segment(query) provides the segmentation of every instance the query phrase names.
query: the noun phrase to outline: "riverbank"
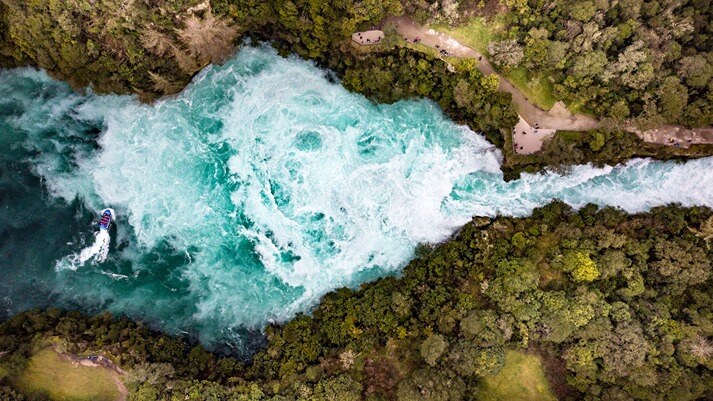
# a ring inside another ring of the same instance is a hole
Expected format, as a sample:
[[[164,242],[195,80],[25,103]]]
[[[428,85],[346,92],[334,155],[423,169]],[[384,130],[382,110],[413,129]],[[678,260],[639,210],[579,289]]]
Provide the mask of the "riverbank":
[[[105,354],[127,371],[127,387],[131,397],[176,398],[209,393],[219,397],[243,397],[263,401],[295,398],[365,400],[377,397],[400,400],[423,399],[423,390],[462,401],[475,392],[486,397],[516,390],[524,393],[543,392],[544,379],[555,371],[567,378],[549,385],[556,393],[582,397],[606,382],[606,397],[616,394],[639,400],[674,393],[687,400],[709,397],[713,390],[706,384],[712,368],[708,355],[711,329],[705,320],[690,319],[690,309],[702,315],[713,313],[713,304],[705,295],[713,289],[710,271],[713,255],[710,243],[713,213],[709,208],[668,206],[630,216],[616,209],[587,206],[576,212],[558,201],[535,211],[531,217],[483,219],[465,225],[455,238],[434,247],[422,247],[400,276],[365,284],[358,290],[340,289],[325,296],[310,316],[301,315],[282,326],[266,326],[267,346],[245,364],[207,352],[201,346],[146,329],[140,324],[106,315],[90,316],[53,309],[20,313],[0,325],[0,394],[24,400],[8,386],[7,376],[23,372],[32,353],[29,339],[58,338],[72,354]],[[502,378],[524,380],[535,373],[540,386],[501,386]],[[684,328],[677,337],[660,335],[660,320],[665,318],[668,326]],[[634,372],[650,371],[654,378],[643,384]],[[655,358],[663,348],[676,357]],[[673,372],[683,379],[674,383],[665,380]],[[530,362],[512,359],[527,354]],[[542,370],[539,354],[545,356],[546,364]],[[639,306],[656,305],[655,310]]]
[[[506,141],[502,169],[506,180],[513,180],[518,178],[522,172],[539,173],[548,170],[565,173],[571,170],[573,166],[590,163],[595,166],[601,167],[622,164],[634,158],[649,158],[657,160],[671,160],[679,162],[694,159],[708,157],[713,153],[713,144],[695,144],[686,148],[671,146],[663,146],[656,143],[646,142],[633,133],[624,131],[593,130],[585,132],[567,131],[558,131],[545,141],[542,148],[535,154],[516,154],[511,150],[515,146],[508,140]],[[503,135],[509,134],[504,131]]]
[[[439,101],[445,112],[458,122],[468,125],[475,131],[484,132],[489,140],[502,150],[504,158],[502,169],[507,180],[517,179],[521,172],[537,173],[552,167],[560,172],[578,164],[592,163],[597,166],[621,164],[632,158],[647,157],[659,160],[679,160],[694,159],[713,155],[711,129],[679,130],[673,141],[670,137],[665,141],[660,140],[668,133],[665,129],[679,129],[669,127],[658,131],[632,132],[618,128],[596,128],[601,124],[590,117],[571,114],[555,106],[551,112],[540,111],[530,115],[536,117],[545,114],[548,125],[530,124],[524,118],[514,119],[500,119],[494,124],[506,126],[493,131],[493,123],[484,130],[475,121],[462,117],[462,110],[475,105],[481,112],[488,107],[480,103],[481,99],[476,98],[471,101],[445,105]],[[380,59],[390,57],[391,52],[404,49],[410,52],[419,52],[425,57],[432,58],[431,65],[440,74],[460,79],[473,69],[478,57],[472,50],[434,32],[426,44],[420,36],[416,44],[412,38],[403,42],[389,37],[387,28],[387,37],[382,45],[360,46],[360,60],[376,69]],[[379,99],[379,93],[391,90],[388,85],[380,85],[366,91],[359,85],[351,86],[346,78],[344,82],[347,88]],[[491,75],[482,75],[480,85],[497,90],[497,94],[508,94],[501,84],[496,88],[488,79],[494,77],[502,78],[490,69]],[[405,26],[403,33],[408,34],[414,25],[401,25],[405,19],[390,19],[387,23],[398,29]],[[448,55],[440,54],[435,50],[448,43],[451,47]],[[562,128],[570,126],[576,127],[580,131]],[[525,100],[530,105],[525,108],[537,108]],[[392,101],[391,97],[379,100]]]

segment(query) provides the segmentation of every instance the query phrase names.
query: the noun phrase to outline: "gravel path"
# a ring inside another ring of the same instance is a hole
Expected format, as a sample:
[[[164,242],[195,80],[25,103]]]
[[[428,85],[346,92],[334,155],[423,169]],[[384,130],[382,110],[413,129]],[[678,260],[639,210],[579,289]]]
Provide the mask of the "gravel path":
[[[415,38],[420,43],[438,50],[444,50],[451,56],[462,58],[474,58],[478,60],[478,68],[485,75],[498,74],[485,56],[471,48],[463,45],[448,35],[420,26],[406,16],[399,16],[391,20],[396,26],[397,31],[407,40],[413,42]],[[532,126],[537,125],[543,129],[566,130],[589,130],[599,127],[599,122],[589,116],[581,115],[553,115],[534,105],[504,77],[500,76],[499,90],[511,93],[512,98],[518,109],[518,114]]]

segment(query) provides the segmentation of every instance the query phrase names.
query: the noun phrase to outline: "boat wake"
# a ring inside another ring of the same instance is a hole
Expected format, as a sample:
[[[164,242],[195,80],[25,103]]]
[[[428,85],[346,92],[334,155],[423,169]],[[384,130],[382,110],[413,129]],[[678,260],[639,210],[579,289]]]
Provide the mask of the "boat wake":
[[[92,245],[83,249],[78,253],[73,254],[66,257],[57,262],[56,270],[75,270],[82,266],[89,261],[97,263],[103,263],[107,258],[109,251],[111,239],[109,228],[115,217],[113,209],[104,209],[98,223],[100,230],[94,234],[95,238]]]
[[[84,249],[80,252],[77,258],[77,262],[81,265],[93,258],[99,263],[102,263],[108,256],[110,240],[110,235],[108,231],[104,230],[101,230],[95,234],[95,241],[92,246]]]

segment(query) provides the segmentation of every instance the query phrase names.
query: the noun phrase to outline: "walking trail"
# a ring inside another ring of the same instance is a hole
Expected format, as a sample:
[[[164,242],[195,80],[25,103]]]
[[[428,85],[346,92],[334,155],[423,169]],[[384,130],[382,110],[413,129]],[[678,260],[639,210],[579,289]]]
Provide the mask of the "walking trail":
[[[557,130],[582,131],[595,129],[601,126],[599,121],[589,116],[570,113],[562,102],[558,102],[547,112],[532,103],[504,77],[496,72],[486,57],[473,49],[463,45],[449,35],[421,26],[406,16],[391,17],[388,21],[394,24],[398,33],[410,42],[417,42],[443,52],[447,52],[448,56],[477,59],[478,69],[485,75],[498,74],[499,78],[499,89],[511,94],[521,119],[513,131],[513,141],[516,153],[532,153],[540,149],[543,140]],[[641,132],[631,128],[626,128],[635,133],[645,141],[655,143],[673,146],[687,147],[696,143],[713,143],[713,128],[709,127],[705,128],[689,129],[679,126],[667,125],[654,130]]]

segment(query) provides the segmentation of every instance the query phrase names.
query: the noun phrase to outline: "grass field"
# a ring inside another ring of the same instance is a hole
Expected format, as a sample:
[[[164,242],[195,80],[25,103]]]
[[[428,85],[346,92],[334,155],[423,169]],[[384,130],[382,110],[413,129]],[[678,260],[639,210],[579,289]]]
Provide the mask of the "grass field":
[[[120,396],[117,386],[109,372],[102,369],[78,365],[76,366],[50,348],[43,348],[30,359],[28,366],[18,379],[18,387],[26,394],[45,393],[53,400],[58,401],[114,401]]]
[[[483,379],[482,390],[478,395],[478,400],[483,401],[557,401],[549,386],[544,374],[541,360],[539,356],[518,351],[507,351],[505,365],[499,374]]]
[[[530,102],[543,109],[548,110],[555,104],[557,100],[553,94],[553,87],[551,82],[545,77],[538,77],[531,80],[528,76],[527,70],[523,65],[513,69],[505,76]]]

